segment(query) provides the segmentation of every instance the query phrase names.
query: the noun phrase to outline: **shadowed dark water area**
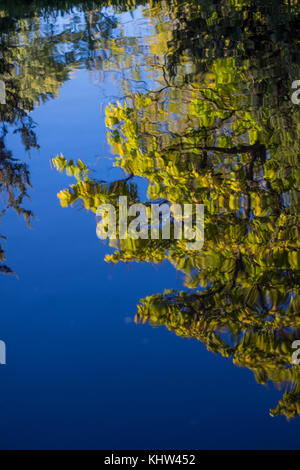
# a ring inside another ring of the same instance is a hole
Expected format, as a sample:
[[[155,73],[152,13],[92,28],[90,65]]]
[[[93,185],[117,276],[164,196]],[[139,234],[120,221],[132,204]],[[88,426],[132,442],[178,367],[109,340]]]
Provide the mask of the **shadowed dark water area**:
[[[0,448],[109,449],[299,449],[300,367],[295,342],[300,340],[299,265],[299,230],[300,81],[300,8],[299,1],[112,1],[41,1],[0,1],[0,79],[5,85],[5,104],[0,104],[0,274],[1,296],[0,339],[6,343],[6,364],[0,365]],[[98,240],[96,211],[101,203],[117,205],[120,196],[127,196],[128,204],[143,203],[150,210],[151,203],[204,205],[204,243],[200,250],[189,250],[185,239],[176,239],[174,218],[169,239]]]

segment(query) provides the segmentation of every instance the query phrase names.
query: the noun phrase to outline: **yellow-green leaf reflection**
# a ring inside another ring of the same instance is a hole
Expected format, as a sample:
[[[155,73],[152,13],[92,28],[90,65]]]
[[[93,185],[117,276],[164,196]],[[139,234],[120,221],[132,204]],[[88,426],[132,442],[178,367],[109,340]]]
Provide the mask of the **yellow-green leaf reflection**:
[[[290,418],[300,413],[300,366],[292,362],[292,342],[300,337],[299,268],[299,200],[300,110],[290,99],[292,81],[300,77],[300,57],[298,52],[299,28],[288,34],[300,13],[298,2],[281,2],[280,12],[274,13],[275,3],[262,7],[260,2],[218,2],[194,1],[187,3],[172,1],[152,4],[142,12],[150,22],[153,33],[147,35],[138,70],[154,87],[137,89],[135,78],[129,75],[124,83],[126,99],[110,104],[106,110],[108,140],[116,157],[115,165],[125,171],[124,179],[108,184],[95,179],[82,162],[67,162],[62,155],[53,160],[56,168],[76,178],[76,182],[58,194],[63,208],[79,200],[89,210],[95,213],[100,203],[117,203],[120,195],[126,195],[130,203],[140,201],[134,177],[141,177],[148,183],[147,206],[154,202],[205,204],[205,242],[201,251],[189,251],[182,240],[120,240],[114,252],[105,256],[108,262],[135,261],[157,263],[168,260],[184,275],[185,288],[182,292],[168,291],[140,300],[136,315],[136,322],[166,327],[180,336],[196,338],[211,351],[232,359],[235,365],[249,368],[259,383],[266,384],[270,381],[283,388],[283,397],[271,415],[283,414]],[[125,71],[131,68],[130,49],[139,39],[122,36],[122,49],[117,48],[114,39],[105,46],[111,49],[107,69],[114,69],[114,64],[122,63]]]

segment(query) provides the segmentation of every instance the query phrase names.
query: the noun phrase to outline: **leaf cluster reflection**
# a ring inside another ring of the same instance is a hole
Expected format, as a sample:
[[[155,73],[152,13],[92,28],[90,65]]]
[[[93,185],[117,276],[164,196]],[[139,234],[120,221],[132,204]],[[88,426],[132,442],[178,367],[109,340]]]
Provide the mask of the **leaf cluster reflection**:
[[[56,168],[75,177],[77,182],[58,194],[63,208],[80,200],[85,208],[94,212],[101,203],[116,203],[119,195],[127,195],[130,202],[139,202],[138,189],[134,177],[142,177],[148,184],[148,201],[176,203],[203,203],[205,207],[205,244],[200,252],[187,251],[181,240],[120,240],[111,244],[116,250],[105,258],[109,262],[136,261],[159,263],[168,259],[184,276],[186,289],[181,292],[169,291],[141,299],[135,321],[157,326],[164,325],[181,336],[197,338],[211,351],[232,359],[235,364],[252,370],[258,383],[266,384],[270,381],[279,386],[286,385],[286,390],[277,407],[271,411],[272,415],[284,414],[289,418],[300,414],[300,367],[292,363],[292,341],[300,337],[299,268],[299,163],[300,147],[299,108],[291,103],[291,83],[300,76],[300,58],[297,48],[300,32],[300,8],[297,2],[222,1],[218,2],[195,1],[183,3],[175,1],[152,3],[142,13],[150,22],[152,32],[143,39],[144,47],[139,46],[134,79],[131,68],[133,45],[140,46],[139,38],[122,36],[122,47],[118,49],[115,38],[105,43],[111,54],[105,68],[113,70],[117,64],[122,64],[124,99],[107,107],[106,116],[109,142],[116,157],[115,164],[126,172],[124,180],[107,183],[93,179],[84,163],[69,162],[62,156],[53,160]],[[154,82],[150,90],[145,88],[146,80]]]

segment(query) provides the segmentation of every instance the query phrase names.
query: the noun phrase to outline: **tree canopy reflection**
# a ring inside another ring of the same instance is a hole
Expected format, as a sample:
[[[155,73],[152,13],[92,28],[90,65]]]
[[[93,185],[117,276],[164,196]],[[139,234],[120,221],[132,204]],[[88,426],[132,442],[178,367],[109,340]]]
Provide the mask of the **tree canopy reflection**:
[[[272,415],[284,414],[289,418],[300,414],[300,366],[292,363],[292,341],[300,337],[299,271],[299,145],[300,139],[299,108],[291,102],[291,82],[300,77],[300,59],[297,47],[300,30],[300,8],[297,2],[235,2],[163,2],[163,9],[154,2],[143,14],[151,19],[154,33],[144,40],[147,44],[141,59],[141,71],[157,84],[154,88],[142,91],[130,90],[130,79],[126,84],[126,99],[110,105],[106,111],[108,138],[116,158],[115,164],[126,172],[124,180],[104,183],[92,177],[84,163],[68,161],[62,156],[53,160],[56,168],[76,178],[77,182],[59,193],[61,205],[65,207],[79,201],[94,214],[101,203],[116,202],[120,195],[127,195],[130,202],[140,201],[134,177],[141,177],[148,182],[148,201],[176,203],[203,203],[205,207],[205,242],[202,251],[187,251],[181,240],[119,240],[114,253],[106,256],[106,260],[114,263],[136,261],[159,263],[167,259],[184,274],[186,289],[181,292],[169,291],[141,299],[135,321],[157,326],[164,325],[181,336],[197,338],[211,351],[232,359],[235,364],[252,370],[258,383],[266,384],[270,381],[279,386],[285,386],[285,392],[277,407],[270,411]],[[118,52],[113,41],[109,64],[118,63]],[[124,36],[122,57],[129,55],[134,38],[129,38],[128,50]]]

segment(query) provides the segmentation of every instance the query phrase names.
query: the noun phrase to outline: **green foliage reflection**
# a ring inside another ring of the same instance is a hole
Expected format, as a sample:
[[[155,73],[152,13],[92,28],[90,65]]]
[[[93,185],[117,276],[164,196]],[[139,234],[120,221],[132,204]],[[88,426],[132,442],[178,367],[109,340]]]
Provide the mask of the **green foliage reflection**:
[[[53,160],[56,168],[76,177],[77,182],[58,194],[63,208],[80,200],[85,208],[94,212],[103,201],[115,203],[119,195],[127,195],[131,203],[139,200],[134,177],[141,177],[148,182],[148,200],[184,203],[203,203],[205,207],[205,244],[200,252],[189,252],[180,240],[152,240],[118,241],[115,252],[105,257],[110,262],[138,261],[159,263],[167,259],[184,274],[186,290],[180,292],[170,291],[141,300],[136,317],[137,322],[149,321],[152,326],[164,325],[181,336],[197,338],[211,351],[233,359],[234,363],[252,370],[258,383],[266,384],[270,381],[286,388],[283,398],[271,413],[293,417],[300,413],[300,367],[292,363],[291,344],[300,334],[299,273],[299,144],[300,140],[299,109],[290,101],[290,87],[293,80],[300,77],[300,60],[297,48],[300,29],[298,2],[237,2],[164,2],[163,9],[153,2],[143,13],[151,20],[155,33],[146,39],[148,45],[140,62],[141,72],[157,84],[152,90],[130,90],[130,79],[126,84],[126,99],[107,108],[106,115],[109,142],[116,157],[116,165],[126,172],[124,180],[107,184],[92,178],[83,162],[67,162],[62,156]],[[112,40],[110,64],[118,62],[118,50]],[[125,36],[121,56],[129,54]],[[245,24],[243,31],[239,26],[243,20]]]

